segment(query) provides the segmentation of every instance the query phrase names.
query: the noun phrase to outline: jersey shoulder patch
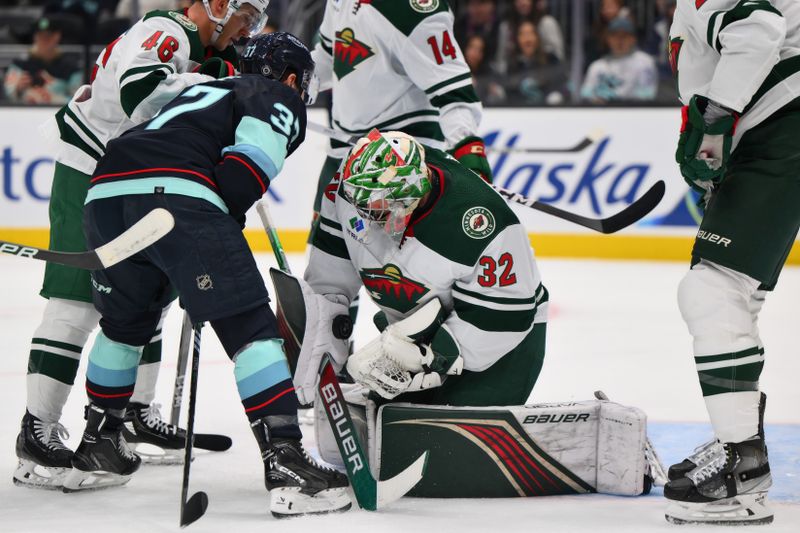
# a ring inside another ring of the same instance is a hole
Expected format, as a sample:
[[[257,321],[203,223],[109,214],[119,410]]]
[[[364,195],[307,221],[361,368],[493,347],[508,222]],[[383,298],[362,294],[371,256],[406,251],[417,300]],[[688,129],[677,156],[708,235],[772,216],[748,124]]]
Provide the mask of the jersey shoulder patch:
[[[454,159],[442,151],[426,147],[426,161],[441,172],[444,177],[442,195],[427,216],[419,221],[414,228],[414,235],[421,243],[447,258],[458,263],[470,266],[475,264],[484,250],[507,226],[519,223],[516,216],[502,197],[476,175],[462,166]]]
[[[202,63],[205,57],[205,48],[201,42],[197,25],[181,12],[176,11],[154,10],[144,15],[142,22],[147,25],[155,23],[170,21],[174,23],[169,25],[181,28],[189,42],[190,48],[189,55],[189,59],[197,63]]]
[[[373,7],[391,24],[407,36],[411,34],[417,26],[427,18],[438,13],[451,11],[447,0],[373,0],[370,4]]]

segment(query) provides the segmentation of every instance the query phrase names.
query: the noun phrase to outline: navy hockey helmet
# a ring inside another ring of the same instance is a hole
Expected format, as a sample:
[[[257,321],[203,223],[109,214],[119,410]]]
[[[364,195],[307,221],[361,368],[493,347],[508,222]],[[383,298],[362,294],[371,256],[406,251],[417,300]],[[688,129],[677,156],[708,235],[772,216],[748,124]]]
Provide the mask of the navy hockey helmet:
[[[240,57],[240,72],[244,74],[257,73],[281,82],[289,73],[296,73],[302,98],[307,101],[308,89],[314,70],[315,65],[308,49],[301,41],[290,33],[277,31],[272,33],[259,35],[250,39]]]

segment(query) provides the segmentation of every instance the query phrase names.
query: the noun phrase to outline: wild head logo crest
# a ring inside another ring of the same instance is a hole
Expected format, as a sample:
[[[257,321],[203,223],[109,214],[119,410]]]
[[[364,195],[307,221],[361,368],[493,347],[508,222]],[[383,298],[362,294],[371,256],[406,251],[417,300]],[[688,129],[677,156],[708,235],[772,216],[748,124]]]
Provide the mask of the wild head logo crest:
[[[429,288],[418,282],[404,276],[398,267],[392,264],[388,264],[381,268],[363,269],[359,273],[366,289],[370,291],[371,295],[376,302],[383,306],[389,307],[403,313],[410,311],[415,307],[422,296],[429,292]]]
[[[336,32],[336,38],[334,46],[334,72],[339,80],[350,73],[361,63],[375,54],[372,49],[364,43],[356,39],[352,28],[345,28],[340,31]]]

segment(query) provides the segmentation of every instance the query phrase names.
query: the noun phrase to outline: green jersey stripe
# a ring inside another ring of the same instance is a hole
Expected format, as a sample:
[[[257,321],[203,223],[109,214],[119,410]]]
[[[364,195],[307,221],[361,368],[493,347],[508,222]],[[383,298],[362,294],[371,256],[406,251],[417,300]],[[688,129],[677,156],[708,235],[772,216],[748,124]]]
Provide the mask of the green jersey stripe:
[[[320,226],[314,233],[311,244],[320,250],[333,256],[350,261],[350,257],[344,240],[341,238],[331,234]]]
[[[469,84],[434,97],[430,99],[431,104],[438,108],[441,108],[447,105],[455,103],[474,103],[479,102],[479,99],[473,85]]]
[[[430,94],[435,92],[440,89],[452,84],[471,78],[472,75],[471,72],[467,72],[436,84],[425,90],[425,94]]]
[[[491,308],[464,302],[454,297],[453,304],[453,312],[462,320],[483,331],[490,332],[526,332],[532,327],[536,312],[532,310],[502,311]]]
[[[542,287],[543,287],[541,283],[535,292],[536,294],[529,298],[518,298],[494,297],[468,290],[456,285],[453,288],[454,293],[460,293],[476,299],[498,304],[509,305],[526,305],[535,304],[537,300],[537,295],[539,295]],[[457,298],[457,294],[453,296]]]
[[[145,72],[149,72],[161,69],[165,69],[169,70],[169,73],[175,73],[175,68],[173,65],[166,63],[160,64],[146,65],[144,66],[131,68],[124,72],[119,81],[120,85],[123,85],[123,83],[128,77]]]
[[[323,224],[336,231],[341,232],[342,230],[342,225],[333,220],[320,216],[319,218],[320,224]]]
[[[65,106],[65,113],[79,128],[96,146],[94,146],[104,152],[105,152],[105,145],[99,139],[78,117],[68,106]]]
[[[152,94],[160,83],[167,77],[163,70],[156,70],[141,78],[123,85],[120,90],[120,100],[122,108],[126,115],[130,117],[138,105],[145,99]]]
[[[92,147],[81,138],[70,124],[66,122],[65,118],[67,106],[65,104],[56,114],[56,118],[61,140],[72,145],[86,154],[94,160],[99,160],[102,154]]]
[[[743,114],[747,112],[770,90],[790,77],[800,73],[800,56],[795,56],[779,62],[775,65],[759,88],[754,94],[750,101],[743,110]]]

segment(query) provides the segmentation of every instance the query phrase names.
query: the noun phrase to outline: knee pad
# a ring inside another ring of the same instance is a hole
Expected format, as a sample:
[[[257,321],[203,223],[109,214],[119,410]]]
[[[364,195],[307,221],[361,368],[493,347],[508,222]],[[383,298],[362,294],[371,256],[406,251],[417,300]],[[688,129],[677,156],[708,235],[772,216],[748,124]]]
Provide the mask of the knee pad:
[[[35,338],[54,340],[77,346],[84,346],[90,334],[97,326],[100,319],[100,315],[91,303],[82,302],[57,298],[50,298],[47,303],[41,323],[37,328],[34,334]]]
[[[686,273],[678,287],[678,302],[681,313],[694,340],[694,355],[708,355],[740,351],[760,344],[756,324],[756,318],[763,302],[763,291],[757,291],[759,282],[753,278],[707,261],[703,260]]]

